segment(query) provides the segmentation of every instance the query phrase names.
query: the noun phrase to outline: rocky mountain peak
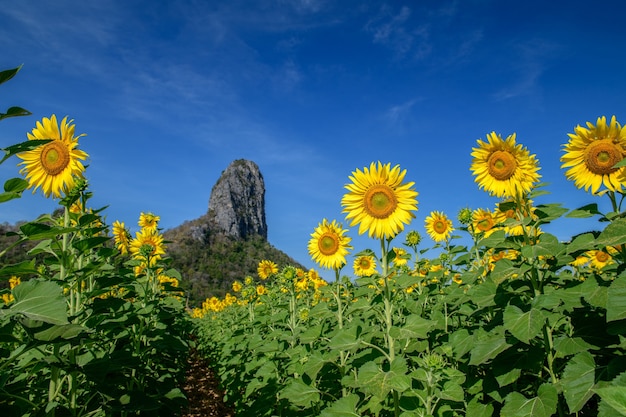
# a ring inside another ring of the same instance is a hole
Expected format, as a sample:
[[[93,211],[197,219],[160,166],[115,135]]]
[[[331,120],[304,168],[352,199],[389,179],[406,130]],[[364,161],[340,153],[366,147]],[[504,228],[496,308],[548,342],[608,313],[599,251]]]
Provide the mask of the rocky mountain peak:
[[[254,162],[243,159],[239,159],[232,162],[223,172],[211,191],[207,213],[212,229],[237,238],[245,238],[257,234],[267,240],[267,227],[265,211],[265,187],[263,177],[258,167]]]

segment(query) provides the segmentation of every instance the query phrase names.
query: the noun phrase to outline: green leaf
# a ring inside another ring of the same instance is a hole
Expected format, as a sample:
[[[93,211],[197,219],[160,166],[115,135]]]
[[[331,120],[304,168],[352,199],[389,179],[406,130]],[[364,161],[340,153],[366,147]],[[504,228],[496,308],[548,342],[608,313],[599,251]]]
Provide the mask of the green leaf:
[[[571,218],[586,218],[591,217],[595,215],[602,215],[598,210],[598,206],[596,203],[592,203],[571,211],[564,217]]]
[[[556,388],[549,383],[545,383],[538,389],[538,396],[531,399],[526,398],[525,396],[517,392],[512,392],[505,397],[504,405],[501,411],[501,416],[514,417],[549,417],[556,413],[558,396]]]
[[[585,251],[590,250],[595,248],[595,236],[591,233],[586,233],[576,237],[575,239],[568,244],[566,250],[568,254],[580,251]]]
[[[513,305],[507,305],[504,311],[504,328],[512,333],[511,334],[524,343],[529,344],[530,340],[541,334],[542,327],[545,320],[540,310],[532,307],[529,311],[524,312],[519,308]]]
[[[491,281],[487,281],[477,285],[473,286],[468,293],[468,297],[480,308],[488,307],[490,306],[495,305],[494,299],[497,289],[497,287],[495,283]],[[497,262],[499,263],[503,261],[502,260]]]
[[[19,71],[22,67],[22,65],[18,66],[18,67],[11,69],[0,71],[0,84],[1,84],[8,81],[14,77]]]
[[[24,224],[20,226],[20,230],[31,240],[38,240],[50,238],[54,238],[58,236],[66,233],[71,232],[77,230],[74,228],[67,228],[53,227],[44,223],[29,222]]]
[[[531,246],[533,254],[532,258],[536,258],[540,256],[557,256],[565,249],[565,245],[559,242],[557,238],[553,235],[548,233],[542,233],[539,237],[538,242]]]
[[[551,204],[541,205],[536,206],[534,213],[539,219],[539,224],[544,224],[556,219],[568,212],[568,209],[562,207],[560,203],[555,203]]]
[[[607,291],[607,303],[606,307],[607,311],[607,321],[609,322],[626,318],[626,280],[623,276],[614,280],[608,288]]]
[[[596,240],[597,245],[604,247],[607,246],[615,246],[620,245],[626,243],[626,218],[620,218],[616,220],[611,222],[600,234]]]
[[[505,230],[497,230],[487,237],[483,239],[478,242],[478,246],[482,247],[493,248],[498,248],[505,241],[506,235]]]
[[[11,117],[27,116],[32,114],[31,112],[27,110],[20,107],[14,106],[8,109],[6,113],[0,113],[0,120],[5,119]]]
[[[410,388],[411,384],[411,379],[407,374],[408,368],[405,359],[398,357],[391,363],[390,370],[386,372],[382,370],[373,362],[368,362],[361,367],[358,372],[358,381],[365,391],[381,398],[385,398],[389,394],[391,390],[395,390],[400,393]]]
[[[500,353],[509,348],[512,344],[507,343],[503,334],[491,333],[483,339],[475,341],[475,345],[470,354],[470,365],[478,365],[486,362],[496,357]]]
[[[575,337],[563,336],[555,339],[554,344],[554,349],[556,352],[556,358],[564,358],[568,356],[574,355],[591,349],[596,349],[598,348],[588,343],[580,337]]]
[[[17,264],[9,265],[0,268],[0,277],[7,277],[13,275],[21,276],[22,275],[26,275],[37,274],[37,271],[35,267],[35,259],[30,259],[32,260],[23,261]]]
[[[468,330],[464,329],[457,330],[449,336],[449,343],[453,350],[456,359],[459,359],[467,353],[471,351],[474,346],[474,336],[469,334]]]
[[[588,352],[581,352],[572,358],[565,367],[561,381],[565,398],[571,414],[581,410],[585,403],[590,399],[593,394],[593,390],[595,382],[595,363],[592,355]]]
[[[468,403],[465,415],[469,417],[469,416],[474,417],[492,417],[493,415],[494,408],[492,404],[483,404],[478,401],[478,396],[476,396]]]
[[[21,178],[12,178],[4,182],[4,191],[7,192],[13,192],[18,193],[23,191],[28,188],[29,182]]]
[[[357,394],[350,394],[341,398],[334,402],[328,407],[322,410],[320,417],[361,417],[361,415],[357,410],[357,406],[360,399]]]
[[[48,342],[52,341],[56,339],[63,339],[65,340],[73,338],[88,330],[86,328],[80,325],[76,324],[65,324],[63,325],[53,325],[43,330],[39,331],[34,334],[34,338],[38,340]]]
[[[297,379],[291,381],[285,388],[280,391],[279,398],[286,399],[291,403],[299,407],[309,407],[320,400],[320,393],[318,389],[306,384],[301,379]]]
[[[96,236],[77,241],[72,244],[73,247],[82,253],[101,245],[106,242],[110,240],[110,237],[104,236]]]
[[[594,392],[598,394],[601,397],[602,401],[614,409],[618,413],[622,416],[626,416],[626,386],[606,386],[608,387],[598,388],[594,389]]]
[[[342,350],[344,351],[356,348],[359,346],[360,342],[359,336],[360,332],[360,326],[351,326],[351,327],[340,329],[336,335],[332,337],[329,343],[330,349],[337,350]]]
[[[464,391],[462,387],[458,384],[447,380],[444,384],[443,388],[439,394],[439,397],[445,400],[449,400],[459,402],[464,402]]]
[[[508,279],[512,278],[515,274],[519,274],[519,268],[515,266],[511,260],[504,258],[499,260],[495,263],[494,268],[490,275],[493,280],[497,283],[500,283]]]
[[[15,315],[20,314],[26,316],[27,318],[53,324],[67,324],[67,307],[62,288],[54,282],[46,281],[41,281],[33,279],[22,283],[13,289],[13,294],[15,298],[15,302],[10,306],[9,315]]]
[[[428,332],[435,326],[435,322],[421,317],[415,314],[407,316],[405,323],[401,326],[391,328],[390,335],[396,339],[423,339],[428,338]]]
[[[22,152],[28,151],[36,148],[53,140],[51,139],[37,139],[33,140],[28,140],[8,147],[3,149],[5,153],[4,157],[0,160],[0,164],[12,156]]]

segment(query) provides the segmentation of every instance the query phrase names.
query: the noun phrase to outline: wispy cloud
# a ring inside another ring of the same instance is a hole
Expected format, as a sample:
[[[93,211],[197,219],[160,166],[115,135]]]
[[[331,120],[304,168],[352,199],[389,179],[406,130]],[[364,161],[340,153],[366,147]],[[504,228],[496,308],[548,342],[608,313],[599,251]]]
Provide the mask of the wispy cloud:
[[[428,28],[424,26],[416,28],[411,28],[409,24],[409,19],[412,13],[410,8],[406,6],[401,7],[399,11],[392,10],[387,6],[383,6],[378,16],[367,23],[366,30],[372,33],[374,43],[380,44],[391,49],[396,57],[401,58],[406,56],[409,52],[415,48],[419,49],[421,54],[427,54],[430,49],[428,42],[429,33]]]
[[[558,50],[558,46],[553,43],[538,39],[533,39],[525,42],[516,44],[510,48],[512,53],[508,60],[511,66],[511,75],[513,79],[510,83],[493,94],[493,98],[497,101],[507,100],[516,97],[538,93],[540,89],[540,78],[550,64],[551,56]]]
[[[391,107],[384,113],[384,117],[387,122],[394,126],[397,126],[407,121],[407,120],[411,115],[414,106],[419,100],[415,98],[400,104]]]

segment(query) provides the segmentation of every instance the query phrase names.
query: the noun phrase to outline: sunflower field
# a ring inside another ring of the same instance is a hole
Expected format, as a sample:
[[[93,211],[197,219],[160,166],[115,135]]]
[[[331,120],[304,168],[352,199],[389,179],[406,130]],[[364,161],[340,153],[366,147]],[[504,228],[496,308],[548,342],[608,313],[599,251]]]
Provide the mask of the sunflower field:
[[[314,261],[335,273],[335,282],[322,281],[315,270],[305,271],[288,266],[281,270],[269,260],[259,264],[258,281],[251,277],[233,285],[233,293],[222,299],[210,299],[194,313],[200,348],[216,367],[229,403],[242,415],[269,416],[369,416],[470,417],[626,416],[626,218],[622,207],[626,177],[626,130],[614,119],[601,118],[571,133],[561,161],[568,177],[577,187],[610,201],[611,212],[601,214],[596,203],[572,210],[557,204],[534,204],[534,198],[545,193],[541,188],[538,160],[511,135],[504,138],[494,132],[472,149],[471,170],[479,187],[499,200],[494,209],[462,209],[457,215],[458,227],[444,212],[434,211],[425,218],[425,230],[440,254],[432,259],[425,259],[422,238],[416,230],[407,231],[403,243],[394,240],[414,218],[418,195],[400,167],[378,162],[353,172],[341,202],[348,224],[372,239],[372,248],[358,253],[348,262],[351,239],[339,221],[323,219],[311,235],[308,250]],[[597,218],[604,226],[602,231],[581,233],[564,242],[541,229],[564,218],[577,219]],[[471,245],[454,244],[462,232]],[[354,273],[341,274],[348,263]]]
[[[121,221],[106,225],[101,210],[87,207],[91,194],[84,176],[86,153],[80,150],[73,120],[51,117],[37,122],[27,141],[4,148],[2,163],[15,155],[22,177],[5,180],[0,202],[10,201],[31,188],[59,201],[60,210],[20,226],[15,245],[28,241],[38,241],[23,263],[8,265],[0,262],[1,302],[0,313],[0,408],[3,416],[88,416],[177,415],[186,403],[181,385],[191,344],[210,361],[220,380],[225,400],[240,416],[395,416],[409,417],[626,416],[626,214],[622,209],[626,183],[626,130],[613,118],[575,127],[561,159],[567,178],[593,198],[607,199],[612,211],[603,213],[596,202],[573,210],[558,204],[534,204],[543,193],[538,159],[511,135],[505,138],[492,131],[471,150],[471,171],[479,188],[499,200],[494,208],[463,209],[453,217],[436,210],[425,217],[424,227],[430,243],[411,227],[418,207],[416,187],[399,165],[377,162],[353,171],[340,204],[346,216],[346,229],[339,220],[322,219],[309,238],[308,251],[319,267],[335,274],[333,283],[322,279],[318,271],[278,265],[271,260],[259,261],[257,276],[241,277],[224,298],[213,297],[189,312],[184,307],[178,272],[170,268],[157,215],[141,212],[135,237]],[[598,219],[603,230],[581,233],[564,242],[543,229],[564,219]],[[350,228],[371,239],[372,248],[352,254]],[[12,106],[0,119],[31,114],[27,110]],[[18,68],[0,72],[0,84],[16,75]],[[434,248],[439,255],[428,258],[425,253]]]

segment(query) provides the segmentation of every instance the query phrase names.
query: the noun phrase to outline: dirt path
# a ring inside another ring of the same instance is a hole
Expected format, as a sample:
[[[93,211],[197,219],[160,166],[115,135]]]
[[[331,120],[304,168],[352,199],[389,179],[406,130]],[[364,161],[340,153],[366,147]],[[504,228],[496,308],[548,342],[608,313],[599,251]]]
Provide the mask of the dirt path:
[[[202,358],[194,349],[190,356],[185,385],[183,389],[188,398],[188,409],[180,417],[235,417],[234,412],[223,401],[223,393],[219,388],[219,381],[212,370],[208,366],[206,359]]]

